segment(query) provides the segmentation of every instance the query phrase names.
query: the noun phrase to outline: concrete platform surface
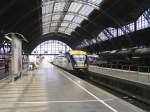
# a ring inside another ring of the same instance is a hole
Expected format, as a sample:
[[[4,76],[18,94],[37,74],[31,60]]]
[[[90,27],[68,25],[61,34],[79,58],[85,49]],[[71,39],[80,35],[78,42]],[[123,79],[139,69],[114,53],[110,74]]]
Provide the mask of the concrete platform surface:
[[[142,83],[140,84],[150,85],[150,73],[139,72],[135,71],[124,70],[118,69],[109,68],[101,67],[90,65],[89,67],[89,71],[96,73],[110,76],[122,79],[128,80],[133,82]]]
[[[28,71],[26,75],[20,79],[13,83],[4,82],[0,82],[0,112],[143,112],[145,111],[116,97],[109,93],[90,84],[62,70],[47,63],[43,64],[39,70],[32,71]]]

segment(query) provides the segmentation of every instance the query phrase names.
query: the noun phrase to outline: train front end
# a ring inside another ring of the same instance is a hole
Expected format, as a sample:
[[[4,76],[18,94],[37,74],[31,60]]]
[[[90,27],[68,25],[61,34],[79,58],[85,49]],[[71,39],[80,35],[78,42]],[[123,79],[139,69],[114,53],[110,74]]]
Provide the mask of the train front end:
[[[78,71],[86,72],[88,69],[88,62],[87,53],[83,51],[77,50],[71,50],[73,51],[69,51],[70,58],[72,62],[72,65],[74,70],[80,72]]]

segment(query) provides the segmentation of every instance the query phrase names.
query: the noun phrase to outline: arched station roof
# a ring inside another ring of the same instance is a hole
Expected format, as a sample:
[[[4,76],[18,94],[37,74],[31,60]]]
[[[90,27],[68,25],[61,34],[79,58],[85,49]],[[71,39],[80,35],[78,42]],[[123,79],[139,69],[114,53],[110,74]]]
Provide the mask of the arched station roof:
[[[91,39],[98,36],[100,31],[103,31],[105,28],[112,27],[116,28],[129,23],[135,20],[145,11],[150,7],[150,1],[148,0],[92,0],[2,0],[0,6],[0,32],[18,32],[24,35],[29,41],[26,48],[31,49],[29,48],[33,48],[36,44],[49,39],[54,39],[62,41],[69,45],[71,42],[71,47],[74,47],[85,39]],[[64,37],[65,34],[65,39]]]
[[[47,34],[46,34],[41,37],[35,41],[34,41],[27,47],[31,49],[26,49],[26,53],[29,53],[30,54],[33,50],[35,48],[40,44],[46,41],[51,40],[57,40],[62,42],[68,45],[69,47],[74,49],[73,46],[74,42],[69,39],[70,38],[72,37],[66,34],[60,33],[49,33]]]

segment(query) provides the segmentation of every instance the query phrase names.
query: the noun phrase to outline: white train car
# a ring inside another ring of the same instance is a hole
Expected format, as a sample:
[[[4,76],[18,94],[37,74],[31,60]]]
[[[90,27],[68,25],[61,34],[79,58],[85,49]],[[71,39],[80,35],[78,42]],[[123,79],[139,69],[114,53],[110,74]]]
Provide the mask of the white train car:
[[[67,52],[67,53],[56,56],[53,61],[53,64],[58,66],[67,70],[74,71],[82,71],[84,72],[88,70],[88,62],[87,53],[83,51],[79,50],[71,50]]]

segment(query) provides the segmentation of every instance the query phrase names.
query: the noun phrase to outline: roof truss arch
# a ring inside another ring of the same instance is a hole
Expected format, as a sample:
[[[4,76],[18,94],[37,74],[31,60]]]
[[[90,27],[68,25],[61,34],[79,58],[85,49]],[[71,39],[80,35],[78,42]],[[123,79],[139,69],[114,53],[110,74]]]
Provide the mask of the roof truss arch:
[[[77,23],[82,24],[80,23],[84,20],[88,20],[89,22],[88,18],[89,14],[94,10],[99,8],[99,4],[103,1],[101,0],[94,0],[96,1],[90,0],[60,0],[62,1],[58,0],[43,0],[42,3],[42,18],[43,16],[42,23],[44,24],[48,23],[49,28],[45,27],[45,25],[43,25],[43,34],[46,34],[52,31],[53,32],[58,32],[60,29],[62,23],[66,20],[70,20],[72,22],[76,21]],[[56,27],[55,30],[52,24],[55,24],[51,21],[53,21],[56,20],[58,21],[57,25],[55,22]],[[75,26],[74,31],[76,28]],[[71,35],[71,32],[70,33]]]
[[[71,0],[69,1],[71,2],[80,3],[84,5],[88,5],[93,7],[97,9],[99,9],[99,4],[103,1],[101,0]],[[53,4],[54,2],[57,3],[61,3],[68,2],[69,0],[60,0],[62,1],[58,0],[43,0],[44,4],[41,5],[44,6],[48,4],[49,2],[49,4]]]
[[[73,49],[73,43],[69,37],[71,36],[66,34],[60,33],[53,33],[55,32],[44,35],[39,39],[36,39],[35,41],[28,43],[30,44],[26,47],[30,48],[26,50],[28,51],[25,52],[30,54],[34,49],[35,48],[37,48],[35,47],[42,43],[49,40],[57,40],[62,42],[66,44],[71,48]]]

